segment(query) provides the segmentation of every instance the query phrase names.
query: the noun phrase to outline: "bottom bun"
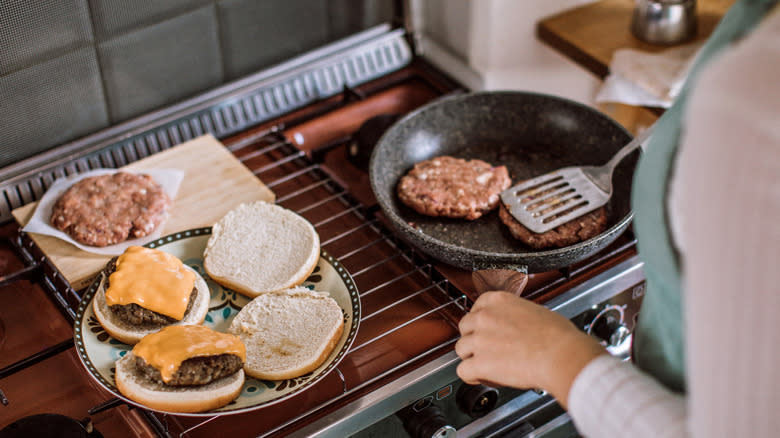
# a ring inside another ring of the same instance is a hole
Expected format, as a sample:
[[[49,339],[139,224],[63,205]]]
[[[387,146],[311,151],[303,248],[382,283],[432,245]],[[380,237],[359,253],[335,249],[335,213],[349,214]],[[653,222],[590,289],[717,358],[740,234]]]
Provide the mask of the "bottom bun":
[[[135,356],[129,351],[125,356],[117,361],[115,379],[117,388],[126,397],[151,409],[161,411],[173,413],[192,413],[212,410],[224,406],[236,398],[241,392],[245,379],[243,370],[205,385],[180,387],[164,385],[150,380],[135,364]]]
[[[107,333],[117,340],[126,344],[133,345],[138,343],[145,335],[159,331],[162,327],[144,328],[130,324],[116,317],[107,304],[105,293],[105,274],[103,277],[94,298],[93,305],[95,316]],[[195,281],[194,286],[197,291],[195,301],[189,311],[181,321],[178,321],[170,325],[199,325],[203,323],[207,314],[210,300],[210,291],[207,284],[201,275],[189,266],[183,266],[195,274]]]
[[[343,313],[337,302],[326,293],[309,290],[305,287],[296,287],[277,292],[262,294],[243,307],[230,324],[228,332],[239,336],[246,347],[246,360],[244,368],[247,375],[262,380],[283,380],[295,378],[315,370],[325,362],[338,344],[344,329],[344,318]]]

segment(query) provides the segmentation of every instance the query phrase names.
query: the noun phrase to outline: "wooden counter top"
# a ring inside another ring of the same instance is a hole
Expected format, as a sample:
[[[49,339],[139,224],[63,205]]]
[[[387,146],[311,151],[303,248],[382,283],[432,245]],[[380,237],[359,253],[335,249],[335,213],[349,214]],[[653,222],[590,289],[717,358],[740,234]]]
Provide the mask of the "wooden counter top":
[[[634,5],[634,0],[603,0],[563,12],[540,21],[537,26],[537,33],[540,40],[548,44],[603,79],[607,75],[612,55],[619,48],[629,48],[651,52],[657,52],[670,46],[647,44],[631,35],[630,26]],[[697,40],[706,39],[734,0],[697,0],[698,30]]]

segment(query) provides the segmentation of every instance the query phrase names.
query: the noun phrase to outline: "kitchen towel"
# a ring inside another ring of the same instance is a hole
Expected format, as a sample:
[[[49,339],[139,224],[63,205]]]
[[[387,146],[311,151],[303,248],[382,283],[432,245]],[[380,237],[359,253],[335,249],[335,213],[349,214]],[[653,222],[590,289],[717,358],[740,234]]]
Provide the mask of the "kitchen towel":
[[[701,44],[701,42],[667,49],[657,53],[650,53],[632,49],[620,49],[615,52],[610,63],[610,73],[605,80],[595,99],[597,103],[606,102],[614,102],[632,105],[669,108],[679,92]]]

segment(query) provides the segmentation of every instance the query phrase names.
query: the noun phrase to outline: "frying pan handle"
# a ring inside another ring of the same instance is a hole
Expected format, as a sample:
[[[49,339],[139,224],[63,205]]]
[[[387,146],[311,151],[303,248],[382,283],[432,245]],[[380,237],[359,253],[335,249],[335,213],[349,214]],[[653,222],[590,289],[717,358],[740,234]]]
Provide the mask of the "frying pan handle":
[[[520,297],[528,281],[528,274],[517,270],[507,269],[485,269],[472,272],[472,279],[478,295],[488,291],[506,291]]]

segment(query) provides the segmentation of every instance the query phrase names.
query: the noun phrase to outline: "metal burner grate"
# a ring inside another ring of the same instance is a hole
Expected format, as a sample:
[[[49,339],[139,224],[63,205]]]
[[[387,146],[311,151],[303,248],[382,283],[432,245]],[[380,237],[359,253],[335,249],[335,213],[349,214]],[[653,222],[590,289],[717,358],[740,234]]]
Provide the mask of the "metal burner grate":
[[[437,324],[446,339],[432,339],[428,345],[422,344],[401,360],[390,363],[366,379],[357,377],[354,371],[335,369],[343,389],[326,402],[315,406],[284,424],[292,423],[343,397],[348,396],[413,363],[439,354],[457,340],[457,321],[466,312],[467,298],[435,270],[426,258],[396,238],[382,223],[376,212],[357,201],[318,164],[300,150],[276,135],[277,129],[270,130],[227,147],[277,194],[277,204],[295,211],[312,222],[320,235],[322,247],[337,259],[352,275],[358,287],[364,311],[356,342],[344,357],[378,348],[388,338],[402,339],[412,330],[419,332],[415,325]],[[8,275],[1,280],[7,284],[27,274],[38,279],[69,321],[73,321],[82,294],[73,290],[27,235],[22,232],[13,243],[28,265],[22,272]],[[14,373],[72,346],[71,342],[11,365],[3,370],[4,374]],[[147,412],[146,415],[161,436],[172,436],[168,426],[172,417]],[[123,404],[118,400],[110,400],[89,410],[91,415]],[[182,427],[179,437],[190,433],[215,419],[211,418],[196,424]]]

